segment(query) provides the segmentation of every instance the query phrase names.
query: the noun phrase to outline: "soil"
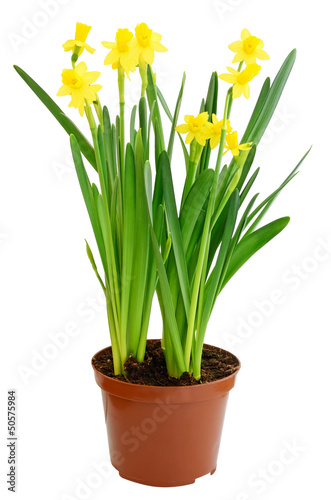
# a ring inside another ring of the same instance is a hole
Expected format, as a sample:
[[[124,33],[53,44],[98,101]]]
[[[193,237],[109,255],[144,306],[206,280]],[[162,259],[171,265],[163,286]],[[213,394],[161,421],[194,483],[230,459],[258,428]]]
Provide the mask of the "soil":
[[[114,375],[112,352],[111,346],[104,350],[92,359],[92,363],[95,369],[105,375],[115,379],[136,384],[158,386],[188,386],[211,382],[221,379],[230,375],[236,371],[239,367],[239,363],[237,358],[226,350],[217,347],[204,344],[202,357],[201,378],[198,382],[193,376],[186,372],[179,379],[168,376],[166,366],[165,360],[160,340],[147,340],[147,344],[145,360],[140,363],[131,355],[124,366],[127,373],[126,378],[122,375]]]

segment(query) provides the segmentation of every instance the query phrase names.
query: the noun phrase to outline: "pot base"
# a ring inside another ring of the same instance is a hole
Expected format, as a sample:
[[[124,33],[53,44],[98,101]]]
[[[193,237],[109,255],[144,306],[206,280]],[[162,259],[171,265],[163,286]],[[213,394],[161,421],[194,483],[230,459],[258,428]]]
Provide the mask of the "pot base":
[[[170,484],[168,481],[163,484],[159,482],[156,483],[151,480],[148,482],[140,480],[139,479],[127,476],[119,471],[118,471],[120,476],[124,479],[141,484],[148,485],[146,486],[161,487],[173,487],[190,485],[195,483],[196,479],[200,479],[198,478],[208,474],[203,474],[203,475],[196,478],[185,481],[175,482]],[[214,474],[216,470],[216,466],[210,473],[210,476]]]

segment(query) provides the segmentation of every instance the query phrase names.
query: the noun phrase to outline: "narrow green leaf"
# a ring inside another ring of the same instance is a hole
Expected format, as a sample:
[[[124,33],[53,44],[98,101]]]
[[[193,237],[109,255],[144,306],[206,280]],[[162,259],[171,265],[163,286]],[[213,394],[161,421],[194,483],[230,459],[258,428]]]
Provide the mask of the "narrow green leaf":
[[[241,240],[235,249],[221,288],[223,288],[226,284],[243,265],[246,262],[260,249],[277,235],[286,227],[290,220],[290,217],[283,217],[268,224],[255,231],[246,238]]]
[[[113,190],[116,174],[117,174],[116,169],[116,165],[114,161],[113,141],[112,134],[112,127],[109,114],[108,108],[104,105],[103,112],[104,136],[104,143],[108,175],[110,185],[111,193]]]
[[[280,98],[295,61],[296,55],[296,49],[293,49],[287,57],[284,62],[274,80],[266,97],[262,110],[261,110],[257,119],[248,136],[248,141],[252,141],[256,144],[258,144],[266,129],[272,117]]]
[[[175,128],[177,125],[178,118],[181,106],[184,88],[186,79],[186,75],[184,71],[180,90],[178,96],[175,109],[174,116],[172,121],[172,125],[170,135],[167,152],[170,160],[171,161],[172,156],[173,148],[175,133]]]
[[[85,240],[86,244],[86,251],[91,264],[93,269],[102,288],[104,292],[105,293],[106,293],[106,289],[102,279],[101,278],[98,272],[94,257],[87,240]]]
[[[83,196],[89,216],[96,240],[104,269],[107,275],[108,269],[104,244],[97,213],[96,204],[95,206],[91,185],[82,160],[80,149],[75,135],[70,135],[70,143],[74,162],[77,175]]]
[[[170,121],[173,123],[173,118],[164,97],[161,92],[159,88],[157,88],[157,94],[160,102]],[[187,172],[189,165],[189,154],[185,145],[185,143],[181,135],[182,134],[177,133],[180,140],[185,160],[186,170]]]
[[[134,105],[132,109],[130,121],[130,141],[133,148],[134,148],[135,144],[135,122],[136,117],[137,105]]]
[[[61,109],[41,87],[24,71],[14,64],[14,68],[24,81],[53,115],[69,135],[72,134],[76,137],[77,142],[82,153],[92,166],[97,170],[94,150],[92,146],[82,133],[76,126],[64,113]]]
[[[157,120],[159,127],[159,137],[161,149],[162,151],[165,150],[165,144],[163,131],[162,126],[162,122],[159,108],[157,100],[157,92],[152,73],[151,65],[147,65],[147,75],[148,83],[146,91],[147,95],[148,102],[150,110],[151,110],[154,101],[155,103],[153,114]]]
[[[167,214],[170,230],[172,237],[172,245],[176,262],[178,276],[187,316],[188,316],[190,308],[190,290],[187,269],[184,249],[180,225],[178,217],[174,192],[170,167],[169,158],[166,152],[162,152],[160,156],[160,161],[159,170],[161,168],[163,185],[164,196]]]
[[[270,89],[270,78],[268,77],[264,82],[252,114],[243,136],[240,143],[248,142],[248,138],[249,138],[254,127],[260,115],[264,105]]]
[[[184,250],[186,254],[191,237],[199,216],[208,198],[213,180],[214,175],[214,171],[210,169],[207,169],[197,178],[187,196],[182,208],[180,215],[180,223],[181,227]]]
[[[136,236],[135,229],[136,203],[135,180],[135,170],[134,155],[132,147],[129,142],[126,147],[125,166],[124,191],[123,202],[123,246],[122,265],[121,288],[121,323],[122,339],[126,340],[127,330],[130,293],[132,279],[132,271],[135,247],[135,240]]]

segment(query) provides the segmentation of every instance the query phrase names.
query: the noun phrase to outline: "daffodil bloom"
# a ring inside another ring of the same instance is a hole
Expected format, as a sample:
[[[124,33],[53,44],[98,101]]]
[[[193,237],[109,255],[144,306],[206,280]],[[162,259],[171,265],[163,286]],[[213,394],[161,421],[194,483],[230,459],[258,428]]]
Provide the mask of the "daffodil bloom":
[[[206,124],[205,132],[204,134],[206,138],[210,139],[210,147],[211,149],[215,149],[218,145],[220,143],[220,139],[222,131],[223,123],[223,119],[219,121],[214,113],[212,116],[212,123],[208,122]],[[230,121],[231,120],[227,119],[226,124],[226,133],[230,133],[232,131],[232,127],[230,125]]]
[[[182,134],[188,133],[185,142],[187,144],[191,143],[194,139],[203,147],[206,143],[206,138],[205,134],[206,130],[205,126],[207,122],[208,118],[208,112],[203,112],[196,116],[192,115],[184,115],[185,124],[178,125],[175,130]]]
[[[262,40],[252,35],[247,29],[243,29],[241,33],[241,40],[232,43],[228,46],[231,51],[236,52],[236,54],[232,62],[234,63],[238,62],[245,61],[246,65],[256,63],[256,59],[265,60],[270,59],[269,55],[263,50],[264,44]]]
[[[85,62],[81,62],[73,69],[64,69],[62,73],[62,85],[57,94],[57,96],[62,96],[71,95],[72,99],[68,106],[77,108],[82,116],[84,115],[84,103],[86,99],[90,105],[91,103],[97,99],[97,92],[103,87],[100,85],[90,85],[98,79],[101,73],[96,71],[91,72],[87,72],[87,67]]]
[[[162,36],[159,34],[154,32],[148,27],[146,23],[141,23],[136,26],[135,31],[135,37],[130,44],[134,48],[138,49],[139,53],[139,57],[141,61],[151,65],[154,61],[155,52],[165,52],[168,50],[165,46],[160,43]]]
[[[85,48],[89,53],[93,54],[95,50],[86,43],[86,39],[91,28],[90,26],[76,22],[76,28],[75,39],[71,39],[64,43],[63,47],[66,52],[71,50],[74,51],[76,46],[80,48],[78,55],[82,55],[81,54]]]
[[[106,57],[104,63],[104,64],[108,65],[112,65],[112,69],[117,69],[119,64],[121,65],[128,77],[130,71],[134,72],[139,61],[139,55],[140,49],[136,46],[132,46],[133,33],[126,29],[119,29],[116,34],[116,42],[101,42],[104,47],[112,49]]]
[[[229,83],[233,84],[232,98],[239,98],[242,94],[248,99],[250,95],[250,91],[249,82],[258,74],[261,69],[261,66],[255,63],[248,65],[243,71],[239,72],[228,66],[227,69],[231,74],[223,74],[219,75],[219,78]]]
[[[252,143],[244,143],[239,145],[238,142],[238,136],[237,131],[233,131],[235,132],[229,133],[227,134],[225,140],[225,152],[222,154],[226,154],[230,150],[233,156],[238,156],[240,151],[246,151],[252,148]]]

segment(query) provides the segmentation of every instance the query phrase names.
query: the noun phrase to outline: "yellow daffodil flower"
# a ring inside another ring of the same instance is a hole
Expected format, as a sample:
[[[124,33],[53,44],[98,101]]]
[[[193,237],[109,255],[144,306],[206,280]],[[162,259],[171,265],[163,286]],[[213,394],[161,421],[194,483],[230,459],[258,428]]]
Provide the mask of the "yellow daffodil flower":
[[[116,34],[116,42],[101,42],[104,47],[112,49],[106,57],[104,63],[107,65],[111,64],[113,69],[117,69],[119,64],[121,65],[128,77],[130,71],[134,72],[139,61],[139,55],[140,49],[136,46],[132,46],[133,33],[126,29],[119,29]]]
[[[269,55],[263,50],[264,44],[262,40],[252,35],[247,29],[243,29],[241,33],[241,40],[232,43],[228,46],[231,51],[236,52],[236,54],[232,62],[234,63],[238,62],[245,61],[246,65],[256,63],[256,59],[265,60],[270,59]]]
[[[220,143],[220,139],[222,130],[223,123],[223,119],[219,121],[214,113],[212,116],[212,123],[208,122],[206,124],[205,134],[204,134],[206,138],[210,139],[210,147],[211,149],[215,149],[218,145]],[[230,125],[230,120],[228,119],[226,123],[226,133],[228,133],[232,132],[232,128]]]
[[[188,133],[185,142],[187,144],[191,143],[194,139],[203,147],[206,143],[206,138],[205,134],[206,130],[205,126],[207,122],[208,118],[208,112],[203,112],[196,116],[192,115],[185,115],[184,119],[186,123],[181,125],[176,126],[176,131],[182,134]]]
[[[154,62],[155,51],[158,52],[166,52],[168,49],[160,43],[162,36],[159,34],[154,32],[148,27],[146,23],[141,23],[136,26],[135,31],[135,35],[136,35],[132,41],[132,45],[131,46],[139,50],[139,57],[141,61],[150,65]]]
[[[240,151],[246,151],[252,148],[252,143],[244,143],[239,145],[238,142],[238,136],[237,131],[233,131],[235,132],[229,133],[227,134],[225,140],[225,152],[222,154],[226,154],[230,150],[233,156],[238,156]]]
[[[64,69],[62,73],[62,80],[63,84],[56,95],[61,96],[71,95],[72,99],[68,107],[73,107],[78,109],[81,116],[84,116],[84,106],[85,98],[90,104],[97,99],[97,92],[103,87],[100,85],[91,85],[91,83],[95,82],[101,73],[96,71],[91,72],[87,72],[87,67],[85,62],[81,62],[73,69]]]
[[[219,78],[229,83],[233,84],[233,90],[232,94],[233,98],[238,98],[243,94],[248,100],[250,93],[249,82],[258,74],[261,69],[261,66],[255,63],[248,65],[243,71],[239,72],[228,66],[227,69],[231,74],[223,74],[219,75]]]
[[[71,50],[74,51],[76,46],[80,48],[78,55],[82,55],[81,54],[85,48],[89,53],[93,54],[95,50],[86,43],[86,39],[91,28],[90,26],[77,22],[76,27],[75,40],[69,40],[63,44],[63,47],[66,52]]]

